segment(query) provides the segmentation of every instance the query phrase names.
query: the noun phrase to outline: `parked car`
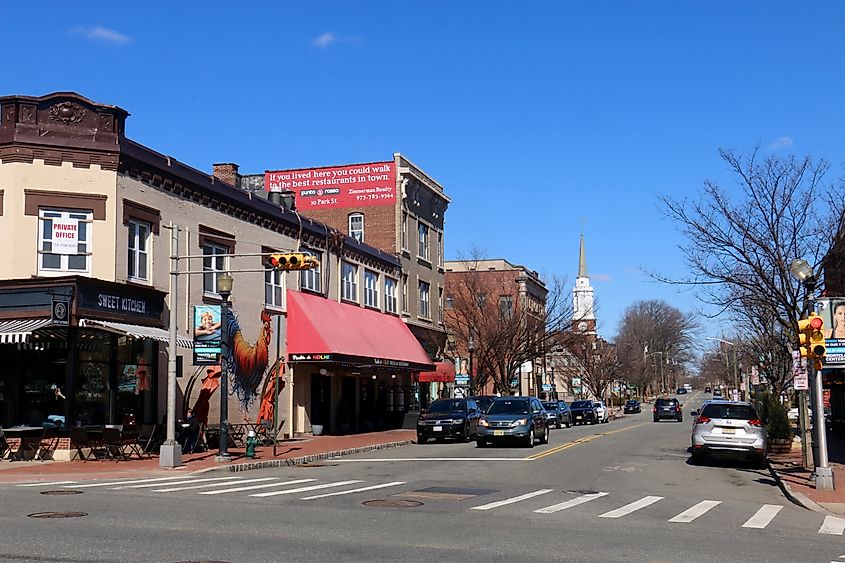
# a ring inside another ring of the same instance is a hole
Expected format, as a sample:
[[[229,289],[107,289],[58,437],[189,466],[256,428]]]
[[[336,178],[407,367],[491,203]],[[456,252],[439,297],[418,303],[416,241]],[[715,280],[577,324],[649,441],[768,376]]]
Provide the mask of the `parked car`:
[[[712,391],[710,386],[706,386],[704,389],[704,393],[711,393]]]
[[[656,400],[653,409],[653,421],[658,422],[662,419],[671,419],[680,422],[682,421],[682,414],[681,405],[677,398],[660,397]]]
[[[624,413],[626,414],[641,413],[641,405],[639,401],[631,399],[633,400],[628,400],[625,404],[623,408]]]
[[[713,397],[714,398],[718,398],[722,397],[722,390],[719,388],[715,388],[712,393]]]
[[[760,467],[766,467],[766,429],[751,403],[717,400],[706,403],[700,412],[694,410],[692,414],[696,416],[691,438],[692,452],[692,461],[700,463],[710,454],[741,456],[752,459]]]
[[[575,401],[570,404],[570,410],[572,415],[573,423],[577,425],[586,423],[593,424],[598,423],[598,415],[593,401],[585,400],[581,400],[579,401]]]
[[[480,396],[474,396],[469,398],[474,400],[478,407],[480,413],[483,414],[487,409],[496,397],[495,395],[484,395]]]
[[[542,403],[548,414],[549,422],[558,429],[565,425],[567,428],[571,426],[572,422],[570,409],[564,401],[543,401]]]
[[[537,437],[543,445],[549,442],[549,428],[546,411],[537,397],[516,396],[514,397],[498,397],[492,402],[487,411],[478,421],[477,447],[484,447],[488,444],[505,440],[517,440],[527,447],[533,447]]]
[[[440,440],[446,438],[454,438],[469,441],[477,435],[477,426],[480,415],[477,403],[472,398],[451,398],[435,400],[424,413],[420,415],[417,424],[417,444],[425,444],[431,437]]]
[[[609,423],[609,410],[603,401],[593,401],[596,411],[599,422],[604,423]]]
[[[687,393],[687,389],[683,387],[679,387],[678,389],[677,387],[676,394],[678,395]]]

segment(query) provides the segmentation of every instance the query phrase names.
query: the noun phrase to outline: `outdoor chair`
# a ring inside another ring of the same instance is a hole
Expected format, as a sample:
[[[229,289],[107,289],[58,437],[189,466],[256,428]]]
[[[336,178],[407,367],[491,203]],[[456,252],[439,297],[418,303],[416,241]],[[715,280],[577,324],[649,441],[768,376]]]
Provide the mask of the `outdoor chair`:
[[[158,425],[142,424],[137,439],[137,443],[139,444],[142,451],[149,458],[154,450],[159,444],[158,429]]]
[[[3,459],[10,448],[6,440],[5,435],[0,428],[0,459]]]
[[[116,461],[128,459],[125,453],[121,436],[121,429],[105,427],[102,432],[102,438],[104,446],[108,456],[113,458]]]
[[[36,450],[35,458],[43,461],[46,454],[52,456],[58,445],[59,441],[59,433],[58,429],[50,427],[45,427],[43,434],[34,446]]]
[[[131,458],[134,453],[139,459],[143,459],[144,453],[142,450],[138,440],[139,432],[135,430],[123,430],[120,434],[120,440],[122,451],[125,452],[128,450],[127,458]]]
[[[70,436],[72,444],[76,449],[77,454],[79,458],[86,462],[93,457],[95,459],[102,459],[102,456],[105,452],[101,440],[95,439],[89,435],[88,431],[82,428],[76,427],[70,427]],[[89,450],[87,454],[83,451],[85,447]]]
[[[257,427],[256,437],[258,438],[260,445],[265,446],[272,446],[274,442],[274,438],[272,428],[272,421],[265,420],[260,423]]]

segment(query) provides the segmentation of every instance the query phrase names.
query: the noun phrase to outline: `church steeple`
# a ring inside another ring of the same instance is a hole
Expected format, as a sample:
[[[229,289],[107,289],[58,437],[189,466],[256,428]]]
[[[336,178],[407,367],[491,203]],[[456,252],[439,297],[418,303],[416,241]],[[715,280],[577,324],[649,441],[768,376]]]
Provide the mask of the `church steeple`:
[[[593,291],[587,271],[584,235],[582,233],[580,237],[579,262],[578,273],[573,290],[573,317],[572,321],[573,329],[579,332],[591,334],[595,334],[596,326]]]
[[[584,239],[583,233],[581,233],[580,240],[579,265],[578,273],[578,277],[588,278],[587,270]]]

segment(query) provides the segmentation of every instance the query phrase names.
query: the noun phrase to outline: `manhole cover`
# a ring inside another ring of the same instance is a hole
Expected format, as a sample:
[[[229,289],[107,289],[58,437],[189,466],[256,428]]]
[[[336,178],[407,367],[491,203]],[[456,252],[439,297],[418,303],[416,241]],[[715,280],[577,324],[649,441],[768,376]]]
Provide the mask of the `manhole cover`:
[[[567,490],[563,492],[569,494],[588,495],[597,494],[598,492],[599,491],[591,490]]]
[[[384,499],[380,500],[374,500],[364,501],[362,504],[369,507],[386,508],[406,508],[422,506],[424,503],[419,501],[407,500],[391,500]]]
[[[39,493],[43,495],[58,496],[71,495],[82,494],[84,491],[63,489],[64,490],[53,490],[43,491]]]
[[[39,512],[26,515],[31,518],[71,518],[82,517],[87,516],[87,513],[83,512]]]

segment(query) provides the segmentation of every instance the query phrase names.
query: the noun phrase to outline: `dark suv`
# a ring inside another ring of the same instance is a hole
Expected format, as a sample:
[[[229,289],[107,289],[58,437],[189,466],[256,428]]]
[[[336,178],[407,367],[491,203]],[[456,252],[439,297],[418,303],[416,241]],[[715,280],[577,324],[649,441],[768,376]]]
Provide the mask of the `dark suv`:
[[[469,441],[477,435],[477,425],[480,414],[478,407],[474,400],[470,398],[452,398],[448,399],[439,399],[432,403],[427,411],[420,415],[417,425],[417,440],[419,445],[427,442],[429,438],[435,438],[439,441],[444,438],[454,438]]]
[[[671,419],[680,422],[682,421],[682,412],[680,402],[675,398],[658,398],[655,402],[653,409],[653,421],[658,422],[662,419]]]

